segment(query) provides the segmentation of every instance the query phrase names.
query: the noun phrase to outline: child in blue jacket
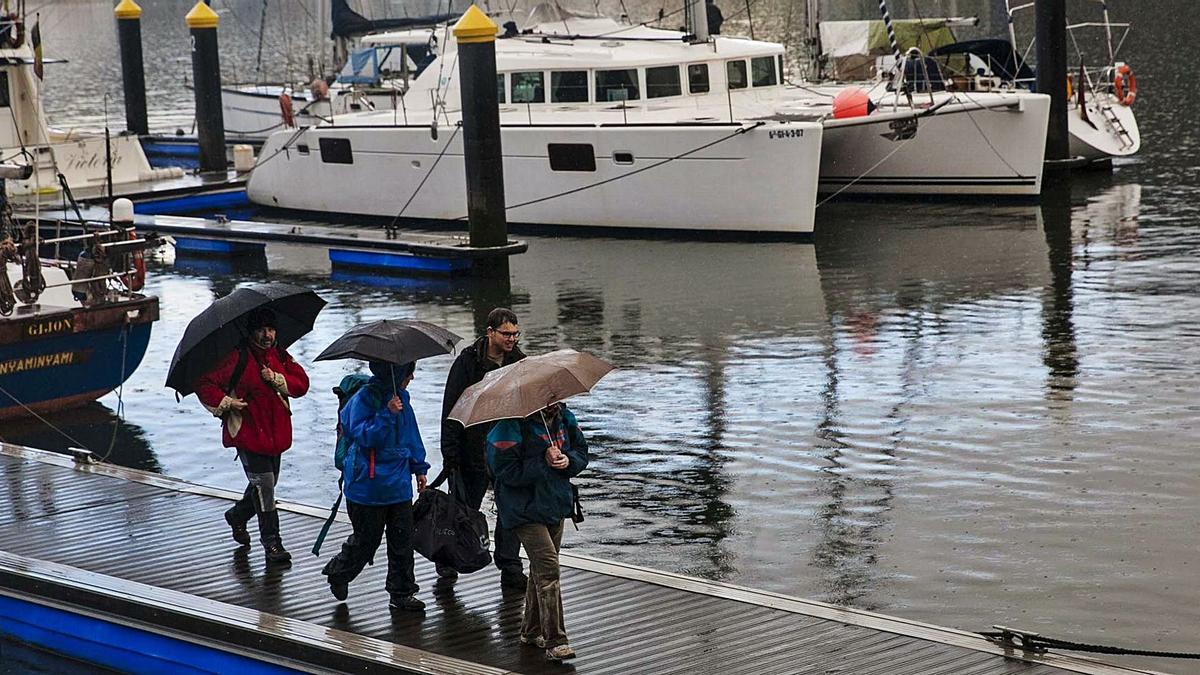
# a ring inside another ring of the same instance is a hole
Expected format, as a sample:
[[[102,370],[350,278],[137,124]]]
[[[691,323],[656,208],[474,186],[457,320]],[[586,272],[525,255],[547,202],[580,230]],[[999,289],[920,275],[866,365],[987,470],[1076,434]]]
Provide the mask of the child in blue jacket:
[[[413,550],[412,476],[416,475],[418,491],[425,490],[428,463],[407,388],[413,377],[415,363],[397,365],[372,361],[369,366],[373,376],[347,403],[339,417],[343,432],[351,441],[344,462],[344,492],[353,529],[340,551],[323,569],[334,597],[343,602],[348,594],[348,585],[372,559],[386,531],[388,568],[385,586],[391,597],[389,608],[421,612],[426,605],[414,596],[419,589],[415,581]]]

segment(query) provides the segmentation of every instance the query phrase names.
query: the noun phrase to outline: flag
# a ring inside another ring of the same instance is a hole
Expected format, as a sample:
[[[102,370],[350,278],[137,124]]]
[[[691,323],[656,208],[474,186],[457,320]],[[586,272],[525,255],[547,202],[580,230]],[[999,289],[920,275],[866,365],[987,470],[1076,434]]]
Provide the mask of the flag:
[[[43,53],[41,41],[40,28],[40,14],[35,16],[35,22],[30,33],[30,41],[34,55],[33,71],[40,80],[44,78]]]

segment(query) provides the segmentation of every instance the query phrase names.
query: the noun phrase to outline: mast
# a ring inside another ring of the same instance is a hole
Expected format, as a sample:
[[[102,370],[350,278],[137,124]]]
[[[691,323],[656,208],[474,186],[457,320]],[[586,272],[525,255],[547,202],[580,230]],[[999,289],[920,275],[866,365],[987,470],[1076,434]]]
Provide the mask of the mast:
[[[806,0],[806,27],[807,35],[806,40],[813,79],[818,80],[823,79],[821,59],[821,46],[819,34],[820,15],[819,10],[820,0]]]
[[[706,42],[710,39],[706,4],[706,0],[685,0],[690,7],[691,31],[694,37],[694,43],[699,43]]]

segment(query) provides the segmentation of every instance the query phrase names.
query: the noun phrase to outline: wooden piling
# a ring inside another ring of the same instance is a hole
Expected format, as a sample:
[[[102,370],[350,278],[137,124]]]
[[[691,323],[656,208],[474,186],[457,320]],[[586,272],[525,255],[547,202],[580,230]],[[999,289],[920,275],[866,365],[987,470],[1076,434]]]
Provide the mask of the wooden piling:
[[[1046,146],[1045,160],[1048,168],[1069,159],[1069,135],[1067,117],[1067,46],[1065,0],[1035,0],[1036,26],[1037,91],[1052,96]]]
[[[199,0],[185,18],[190,30],[191,39],[196,122],[200,153],[200,171],[226,171],[226,157],[221,95],[220,69],[217,37],[218,15],[203,1]]]
[[[127,130],[141,135],[149,134],[140,19],[143,10],[132,0],[122,0],[116,7],[114,11],[117,20],[119,48],[122,67],[122,76]]]
[[[458,43],[459,76],[462,105],[462,139],[467,188],[467,202],[470,244],[474,247],[493,247],[506,245],[508,239],[498,101],[495,44],[497,25],[473,4],[456,24],[453,30]],[[497,275],[508,276],[507,258],[494,258],[476,265],[477,272],[489,276]],[[498,265],[504,269],[492,269]]]

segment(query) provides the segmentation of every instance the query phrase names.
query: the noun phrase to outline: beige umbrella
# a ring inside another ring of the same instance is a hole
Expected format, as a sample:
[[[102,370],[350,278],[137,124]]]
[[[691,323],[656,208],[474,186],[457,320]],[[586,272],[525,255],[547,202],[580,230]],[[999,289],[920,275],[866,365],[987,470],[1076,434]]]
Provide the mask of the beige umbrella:
[[[466,426],[510,418],[523,418],[540,410],[551,404],[590,390],[599,380],[615,367],[610,364],[589,354],[569,349],[563,349],[541,355],[528,357],[518,362],[490,372],[479,382],[467,388],[460,397],[448,416]]]

